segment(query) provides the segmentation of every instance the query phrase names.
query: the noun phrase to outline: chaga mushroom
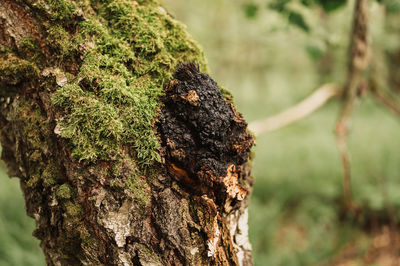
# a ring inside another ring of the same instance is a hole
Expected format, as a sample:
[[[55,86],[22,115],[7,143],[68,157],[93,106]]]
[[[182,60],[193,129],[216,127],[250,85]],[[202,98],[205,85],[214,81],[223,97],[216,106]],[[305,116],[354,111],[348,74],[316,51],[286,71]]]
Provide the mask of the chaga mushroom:
[[[198,190],[201,194],[205,193],[215,200],[220,207],[227,206],[227,199],[230,203],[234,199],[239,200],[243,199],[246,193],[245,189],[241,187],[241,165],[247,162],[251,147],[254,143],[253,136],[246,131],[247,125],[243,118],[223,96],[217,84],[209,75],[200,72],[198,64],[193,63],[185,63],[178,66],[174,75],[175,80],[171,81],[167,88],[158,124],[163,146],[166,147],[165,158],[170,167],[170,174],[187,186]]]

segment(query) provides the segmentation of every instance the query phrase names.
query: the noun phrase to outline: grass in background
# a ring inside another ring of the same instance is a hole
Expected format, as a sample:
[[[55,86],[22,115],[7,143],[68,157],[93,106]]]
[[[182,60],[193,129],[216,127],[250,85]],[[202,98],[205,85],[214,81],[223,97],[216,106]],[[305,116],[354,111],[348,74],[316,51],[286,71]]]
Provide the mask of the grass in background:
[[[24,202],[17,178],[9,179],[5,172],[5,165],[0,161],[0,266],[34,266],[45,265],[44,257],[42,251],[39,246],[39,240],[33,237],[32,233],[35,227],[35,223],[33,219],[27,216],[24,207]]]
[[[359,223],[349,220],[343,220],[339,215],[342,196],[342,173],[333,130],[338,108],[337,104],[331,104],[306,120],[258,139],[254,171],[256,180],[255,189],[250,207],[250,237],[254,248],[256,265],[311,265],[332,260],[346,243],[357,238],[364,238],[357,250],[362,266],[361,259],[371,244],[369,239],[364,237]],[[353,131],[350,137],[352,164],[353,197],[357,205],[376,212],[385,211],[384,199],[379,178],[384,178],[391,204],[398,210],[400,185],[399,179],[400,142],[396,141],[400,128],[398,121],[373,103],[369,98],[359,108],[354,119]]]
[[[355,247],[351,254],[353,265],[365,265],[364,256],[371,247],[373,240],[361,226],[368,222],[342,218],[340,214],[342,206],[342,168],[333,129],[339,113],[339,102],[332,102],[308,118],[281,130],[258,137],[255,152],[254,170],[255,182],[254,192],[250,206],[249,231],[254,253],[254,265],[307,265],[334,264],[349,244]],[[264,118],[288,108],[307,96],[324,82],[342,83],[345,77],[348,39],[350,29],[353,0],[347,7],[322,18],[318,11],[303,10],[293,1],[293,8],[302,11],[308,23],[313,26],[309,35],[291,26],[279,15],[266,9],[268,0],[254,0],[261,8],[256,19],[246,19],[243,8],[244,0],[233,1],[227,0],[164,0],[171,13],[188,26],[188,30],[203,47],[209,62],[213,78],[233,92],[237,105],[248,121]],[[364,208],[366,219],[371,212],[386,213],[382,185],[387,189],[387,197],[397,213],[400,207],[400,163],[399,120],[367,96],[357,107],[353,120],[349,142],[352,164],[353,197],[356,203]],[[382,47],[388,38],[383,30],[383,17],[378,5],[371,2],[373,45]],[[323,53],[323,57],[315,59],[315,51]]]

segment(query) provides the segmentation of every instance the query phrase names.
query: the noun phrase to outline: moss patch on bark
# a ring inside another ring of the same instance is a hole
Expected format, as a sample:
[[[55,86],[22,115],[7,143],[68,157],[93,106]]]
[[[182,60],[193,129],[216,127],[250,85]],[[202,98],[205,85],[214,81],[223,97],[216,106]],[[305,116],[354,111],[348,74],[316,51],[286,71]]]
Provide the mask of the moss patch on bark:
[[[154,128],[154,123],[160,103],[159,99],[166,84],[170,80],[176,67],[180,62],[195,61],[199,63],[204,72],[208,70],[202,52],[194,41],[187,34],[183,25],[173,19],[157,0],[137,1],[124,0],[116,1],[108,0],[102,1],[32,0],[27,2],[37,10],[38,20],[52,25],[45,32],[45,44],[39,45],[34,38],[28,38],[21,44],[17,53],[27,61],[16,62],[12,59],[2,60],[1,70],[9,79],[19,77],[24,80],[31,79],[30,75],[20,77],[22,73],[37,75],[39,69],[44,74],[47,68],[55,69],[60,68],[62,76],[55,89],[50,87],[52,94],[51,100],[57,109],[57,134],[69,140],[73,157],[83,162],[94,162],[98,160],[117,160],[121,157],[122,151],[126,149],[137,158],[137,164],[141,168],[160,160],[158,151],[159,143]],[[46,53],[51,54],[51,65],[42,59]]]
[[[59,121],[60,136],[71,140],[73,146],[72,155],[80,160],[89,161],[117,159],[121,154],[123,144],[128,144],[131,152],[135,154],[139,165],[148,165],[159,160],[158,147],[159,143],[154,131],[154,122],[159,104],[159,98],[166,83],[172,79],[172,74],[177,64],[183,61],[199,61],[204,69],[205,65],[202,53],[195,43],[188,37],[182,25],[172,19],[157,1],[143,1],[139,3],[132,1],[91,1],[97,14],[89,17],[80,23],[78,36],[73,36],[69,42],[65,40],[65,33],[57,28],[62,54],[74,54],[74,48],[83,50],[81,67],[75,76],[53,94],[52,100],[64,114]],[[83,41],[83,43],[73,43]]]

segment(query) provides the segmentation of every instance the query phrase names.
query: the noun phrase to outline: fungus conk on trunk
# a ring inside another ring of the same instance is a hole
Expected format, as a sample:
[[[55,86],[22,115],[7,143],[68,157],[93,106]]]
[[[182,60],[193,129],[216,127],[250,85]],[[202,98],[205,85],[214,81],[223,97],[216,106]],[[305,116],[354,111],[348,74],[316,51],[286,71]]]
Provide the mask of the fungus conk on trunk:
[[[252,265],[251,250],[247,234],[247,210],[252,184],[249,159],[250,150],[254,142],[243,118],[236,110],[229,95],[209,76],[203,53],[186,32],[183,26],[169,15],[157,0],[2,0],[0,6],[0,140],[3,148],[2,159],[7,163],[9,176],[19,178],[26,203],[27,214],[36,220],[35,236],[39,238],[48,265]]]

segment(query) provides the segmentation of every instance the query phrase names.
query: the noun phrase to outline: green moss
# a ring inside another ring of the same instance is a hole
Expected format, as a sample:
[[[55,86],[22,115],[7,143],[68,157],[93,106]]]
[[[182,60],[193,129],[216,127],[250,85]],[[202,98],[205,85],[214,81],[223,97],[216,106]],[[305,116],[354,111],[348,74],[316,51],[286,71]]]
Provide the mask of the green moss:
[[[10,53],[4,53],[0,55],[0,96],[4,97],[12,96],[16,94],[15,88],[17,88],[19,83],[25,82],[29,82],[37,80],[39,76],[39,71],[35,64],[34,64],[29,61],[21,59]]]
[[[26,0],[37,9],[39,18],[47,27],[44,42],[39,45],[35,39],[31,38],[24,40],[17,54],[24,59],[17,62],[11,62],[15,70],[9,67],[6,60],[1,61],[6,76],[10,79],[18,73],[20,79],[30,77],[34,80],[40,80],[46,90],[50,92],[52,101],[56,108],[57,125],[51,131],[68,140],[72,156],[84,164],[92,163],[100,160],[113,161],[118,166],[127,151],[134,160],[130,176],[119,177],[117,173],[120,169],[114,167],[109,176],[116,177],[110,185],[119,186],[132,195],[134,199],[146,206],[150,203],[149,189],[144,177],[155,173],[152,166],[160,160],[159,151],[159,141],[156,135],[155,123],[161,103],[160,98],[163,94],[163,89],[172,78],[177,65],[182,62],[194,61],[199,63],[202,71],[207,72],[207,66],[202,52],[187,34],[183,26],[168,15],[157,0],[137,1],[138,5],[129,0],[79,0],[75,1],[59,0]],[[58,169],[51,169],[39,164],[40,160],[45,161],[43,155],[47,148],[44,139],[40,138],[42,131],[37,125],[50,127],[39,110],[24,104],[19,110],[26,121],[25,132],[32,147],[39,152],[31,156],[38,165],[32,178],[32,186],[40,182],[47,187],[58,183]],[[67,77],[67,84],[58,82],[52,75],[40,75],[46,66],[58,71],[56,77]],[[70,198],[69,189],[62,185],[55,193],[58,198]],[[44,64],[44,54],[48,54],[52,57]],[[8,56],[6,51],[1,56]]]
[[[26,0],[29,4],[41,11],[41,13],[45,14],[45,19],[50,21],[53,23],[57,22],[58,23],[63,23],[66,25],[71,25],[74,21],[76,16],[79,15],[79,9],[75,3],[79,1],[59,0]]]
[[[149,206],[151,202],[150,188],[148,184],[147,184],[144,179],[140,180],[138,176],[134,175],[131,176],[131,177],[127,179],[127,188],[132,194],[133,192],[133,197],[136,201],[144,206]]]
[[[49,0],[51,1],[47,1],[49,5],[51,12],[50,13],[53,19],[60,21],[72,21],[77,13],[77,8],[73,1],[57,0]]]
[[[40,180],[40,175],[38,174],[31,174],[28,181],[26,183],[27,187],[32,188],[36,187],[37,183],[38,184]]]
[[[69,56],[75,51],[79,48],[74,44],[73,40],[70,40],[71,36],[70,35],[63,27],[59,25],[54,25],[56,26],[51,27],[47,30],[47,34],[46,41],[48,43],[48,47],[53,51],[52,57],[56,56],[61,59],[62,59]]]
[[[36,40],[31,37],[25,37],[21,43],[20,43],[18,51],[18,55],[22,58],[31,62],[35,62],[37,66],[42,66],[44,63],[45,58],[41,48],[37,40]]]
[[[161,264],[161,260],[157,254],[153,251],[144,245],[142,244],[137,244],[139,256],[143,261],[152,262],[148,264]]]
[[[124,133],[124,126],[120,116],[112,104],[102,101],[93,95],[90,96],[85,94],[78,85],[74,84],[65,86],[58,91],[58,97],[53,99],[56,104],[65,108],[64,110],[71,114],[59,123],[60,135],[65,138],[70,138],[76,143],[75,147],[72,151],[73,156],[80,159],[93,160],[97,159],[98,157],[110,159],[116,159],[117,152],[119,148],[117,143],[121,142],[121,137]],[[77,103],[73,105],[67,105],[66,100],[71,100]]]
[[[73,203],[74,202],[68,201],[64,203],[65,213],[69,216],[74,217],[78,217],[82,212],[83,211],[81,205]]]
[[[49,129],[47,118],[41,113],[40,109],[33,105],[26,99],[20,99],[18,102],[17,114],[17,118],[20,119],[23,125],[22,129],[27,140],[29,144],[29,148],[33,150],[37,150],[41,153],[49,149],[43,135],[43,129]],[[38,156],[38,154],[35,155]]]
[[[144,207],[149,206],[151,201],[150,188],[146,181],[146,179],[139,170],[139,169],[132,160],[128,161],[125,160],[124,163],[120,162],[115,163],[110,169],[110,177],[109,185],[112,187],[121,189],[131,196],[133,200],[140,204]],[[126,177],[127,173],[130,176]]]
[[[40,162],[42,158],[42,155],[40,151],[38,150],[34,150],[36,151],[33,151],[29,157],[29,160],[33,162]]]
[[[67,199],[71,198],[72,194],[72,188],[67,184],[62,184],[55,192],[58,199]]]
[[[50,126],[46,115],[41,113],[40,108],[23,97],[20,97],[14,101],[16,108],[16,112],[15,116],[21,132],[26,140],[27,145],[26,148],[29,158],[29,165],[27,174],[29,178],[26,182],[27,187],[33,188],[39,185],[46,187],[51,187],[57,184],[60,169],[58,164],[56,162],[48,163],[46,153],[50,152],[48,141],[45,136],[50,135]]]
[[[44,169],[42,173],[41,178],[42,182],[45,187],[51,187],[56,184],[57,184],[58,175],[59,171],[58,167],[53,163],[53,164],[48,164]]]
[[[98,16],[89,17],[79,24],[80,39],[86,40],[86,46],[81,67],[75,79],[58,90],[52,97],[53,103],[65,114],[63,119],[59,121],[60,135],[71,140],[73,156],[79,160],[90,162],[98,160],[116,160],[120,157],[123,145],[129,144],[131,153],[135,156],[140,167],[152,164],[160,159],[158,152],[159,144],[155,133],[154,124],[160,104],[159,98],[166,83],[172,79],[172,75],[178,63],[186,61],[198,61],[205,71],[206,66],[202,52],[187,35],[183,27],[160,9],[158,1],[143,1],[142,5],[136,6],[130,1],[92,1]],[[69,47],[66,42],[63,47]]]
[[[228,90],[222,86],[219,86],[219,88],[221,92],[223,97],[229,102],[233,103],[234,97],[233,99],[233,94]]]

